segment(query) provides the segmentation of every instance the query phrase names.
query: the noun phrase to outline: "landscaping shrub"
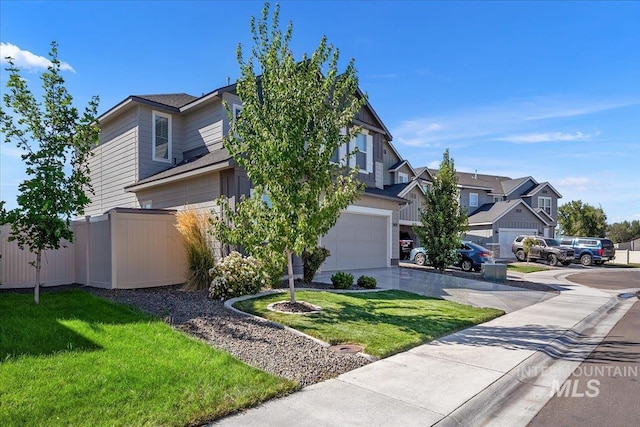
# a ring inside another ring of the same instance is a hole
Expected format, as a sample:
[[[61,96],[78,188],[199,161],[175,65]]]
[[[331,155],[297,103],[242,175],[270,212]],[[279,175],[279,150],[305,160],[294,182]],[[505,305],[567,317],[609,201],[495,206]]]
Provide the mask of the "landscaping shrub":
[[[333,274],[331,278],[334,288],[339,289],[347,289],[352,286],[354,282],[354,278],[352,274],[343,272],[338,272]]]
[[[196,290],[209,288],[210,282],[209,270],[215,265],[215,260],[213,252],[208,244],[206,231],[209,223],[208,214],[199,212],[194,209],[189,209],[175,213],[177,221],[176,227],[181,234],[186,251],[187,259],[187,288]]]
[[[225,300],[243,295],[254,294],[261,290],[267,283],[267,275],[262,271],[260,263],[254,257],[244,257],[239,253],[234,251],[224,258],[210,270],[210,274],[213,279],[211,282],[209,296],[213,299]]]
[[[357,285],[363,288],[369,289],[373,289],[376,288],[377,282],[375,278],[373,277],[363,275],[359,277],[357,281]]]
[[[303,281],[306,283],[311,283],[315,274],[318,269],[322,264],[330,255],[330,251],[323,247],[316,247],[312,252],[306,251],[302,252],[303,270]]]

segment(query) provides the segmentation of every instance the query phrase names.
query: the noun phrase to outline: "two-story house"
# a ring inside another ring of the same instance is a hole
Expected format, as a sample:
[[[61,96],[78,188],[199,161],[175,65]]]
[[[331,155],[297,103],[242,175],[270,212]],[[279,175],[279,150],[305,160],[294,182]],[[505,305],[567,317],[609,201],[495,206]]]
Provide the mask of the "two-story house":
[[[85,214],[99,215],[115,207],[166,209],[183,209],[187,206],[203,209],[215,209],[215,200],[222,195],[228,196],[233,204],[241,195],[250,195],[250,182],[246,174],[234,161],[223,146],[223,137],[229,130],[229,119],[223,104],[223,100],[237,112],[243,107],[235,91],[235,85],[228,85],[199,97],[183,94],[130,96],[100,116],[101,130],[100,141],[91,160],[91,177],[95,192]],[[366,186],[365,193],[342,213],[337,223],[319,243],[332,252],[322,268],[326,271],[357,268],[387,267],[398,263],[399,253],[398,244],[400,227],[411,225],[418,219],[409,215],[406,207],[421,204],[423,187],[414,180],[415,172],[391,144],[392,136],[368,102],[354,118],[353,124],[363,129],[347,148],[350,152],[357,146],[359,150],[358,156],[350,160],[352,167],[357,162],[360,168],[359,178]]]
[[[499,258],[512,258],[511,245],[515,237],[520,234],[528,234],[553,237],[557,221],[558,199],[563,196],[548,182],[540,183],[530,176],[513,179],[509,177],[474,173],[456,172],[458,180],[459,202],[467,211],[469,229],[465,238],[483,245],[494,250]],[[432,175],[436,175],[438,170],[430,170]],[[422,171],[424,167],[417,170]]]

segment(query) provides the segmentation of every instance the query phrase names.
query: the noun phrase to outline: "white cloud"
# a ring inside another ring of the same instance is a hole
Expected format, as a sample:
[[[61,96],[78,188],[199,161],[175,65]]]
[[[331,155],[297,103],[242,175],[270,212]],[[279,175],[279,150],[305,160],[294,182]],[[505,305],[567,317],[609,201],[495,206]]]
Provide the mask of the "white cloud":
[[[590,188],[593,188],[594,184],[586,177],[567,177],[557,180],[556,182],[559,187],[571,188],[578,191],[585,191]]]
[[[5,145],[7,146],[0,146],[0,154],[1,154],[3,158],[11,158],[16,159],[21,161],[22,160],[21,155],[24,154],[24,150],[21,149],[13,146]]]
[[[580,132],[571,133],[557,132],[543,132],[541,133],[534,133],[515,135],[510,135],[505,137],[497,138],[497,140],[511,142],[519,144],[548,142],[567,141],[578,141],[590,139],[592,136],[596,136],[600,133],[588,134]]]
[[[418,147],[431,147],[454,146],[453,142],[467,143],[472,139],[481,137],[523,143],[534,143],[532,142],[582,140],[597,136],[598,132],[587,133],[583,132],[570,133],[560,132],[531,132],[537,127],[550,125],[546,121],[562,118],[591,114],[602,111],[640,104],[640,100],[601,100],[595,101],[573,100],[566,97],[538,97],[529,99],[514,100],[450,112],[444,115],[416,117],[401,122],[391,130],[395,141],[402,145]]]
[[[44,70],[51,65],[50,60],[45,57],[37,55],[29,51],[20,49],[18,46],[8,43],[0,42],[0,64],[8,64],[7,56],[13,58],[15,67],[33,71]],[[76,72],[68,63],[61,61],[60,69],[64,71]]]

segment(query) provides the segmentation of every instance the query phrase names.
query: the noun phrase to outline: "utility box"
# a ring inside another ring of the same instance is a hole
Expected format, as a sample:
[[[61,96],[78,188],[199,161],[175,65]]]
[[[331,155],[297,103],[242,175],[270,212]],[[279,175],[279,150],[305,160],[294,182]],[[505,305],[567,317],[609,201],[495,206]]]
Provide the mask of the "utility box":
[[[506,282],[507,272],[507,266],[504,264],[499,264],[483,263],[481,266],[481,278],[485,279],[490,281],[503,283]]]

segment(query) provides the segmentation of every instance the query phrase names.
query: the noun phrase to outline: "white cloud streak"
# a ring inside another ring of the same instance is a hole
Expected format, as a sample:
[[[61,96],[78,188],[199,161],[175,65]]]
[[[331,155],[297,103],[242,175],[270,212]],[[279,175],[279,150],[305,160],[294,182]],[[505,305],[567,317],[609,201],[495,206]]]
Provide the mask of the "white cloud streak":
[[[420,117],[403,121],[391,131],[395,141],[402,145],[417,147],[436,147],[451,146],[457,141],[462,143],[480,137],[517,143],[582,140],[597,136],[599,132],[567,131],[547,131],[531,132],[533,128],[550,127],[549,120],[596,113],[602,111],[640,104],[640,100],[586,102],[557,97],[540,97],[532,99],[513,101],[454,112],[444,115]]]
[[[10,43],[0,42],[0,64],[8,64],[7,57],[13,58],[15,67],[34,72],[44,70],[51,65],[51,61],[45,57],[37,55],[27,50],[20,49],[19,47]],[[60,69],[63,71],[70,71],[74,73],[76,72],[68,63],[61,61]]]
[[[579,141],[591,139],[591,137],[599,135],[599,131],[593,134],[588,134],[580,132],[571,133],[557,132],[545,132],[541,133],[534,133],[515,135],[511,135],[500,138],[496,138],[496,140],[516,143],[517,144],[540,143],[548,142],[569,141]]]

